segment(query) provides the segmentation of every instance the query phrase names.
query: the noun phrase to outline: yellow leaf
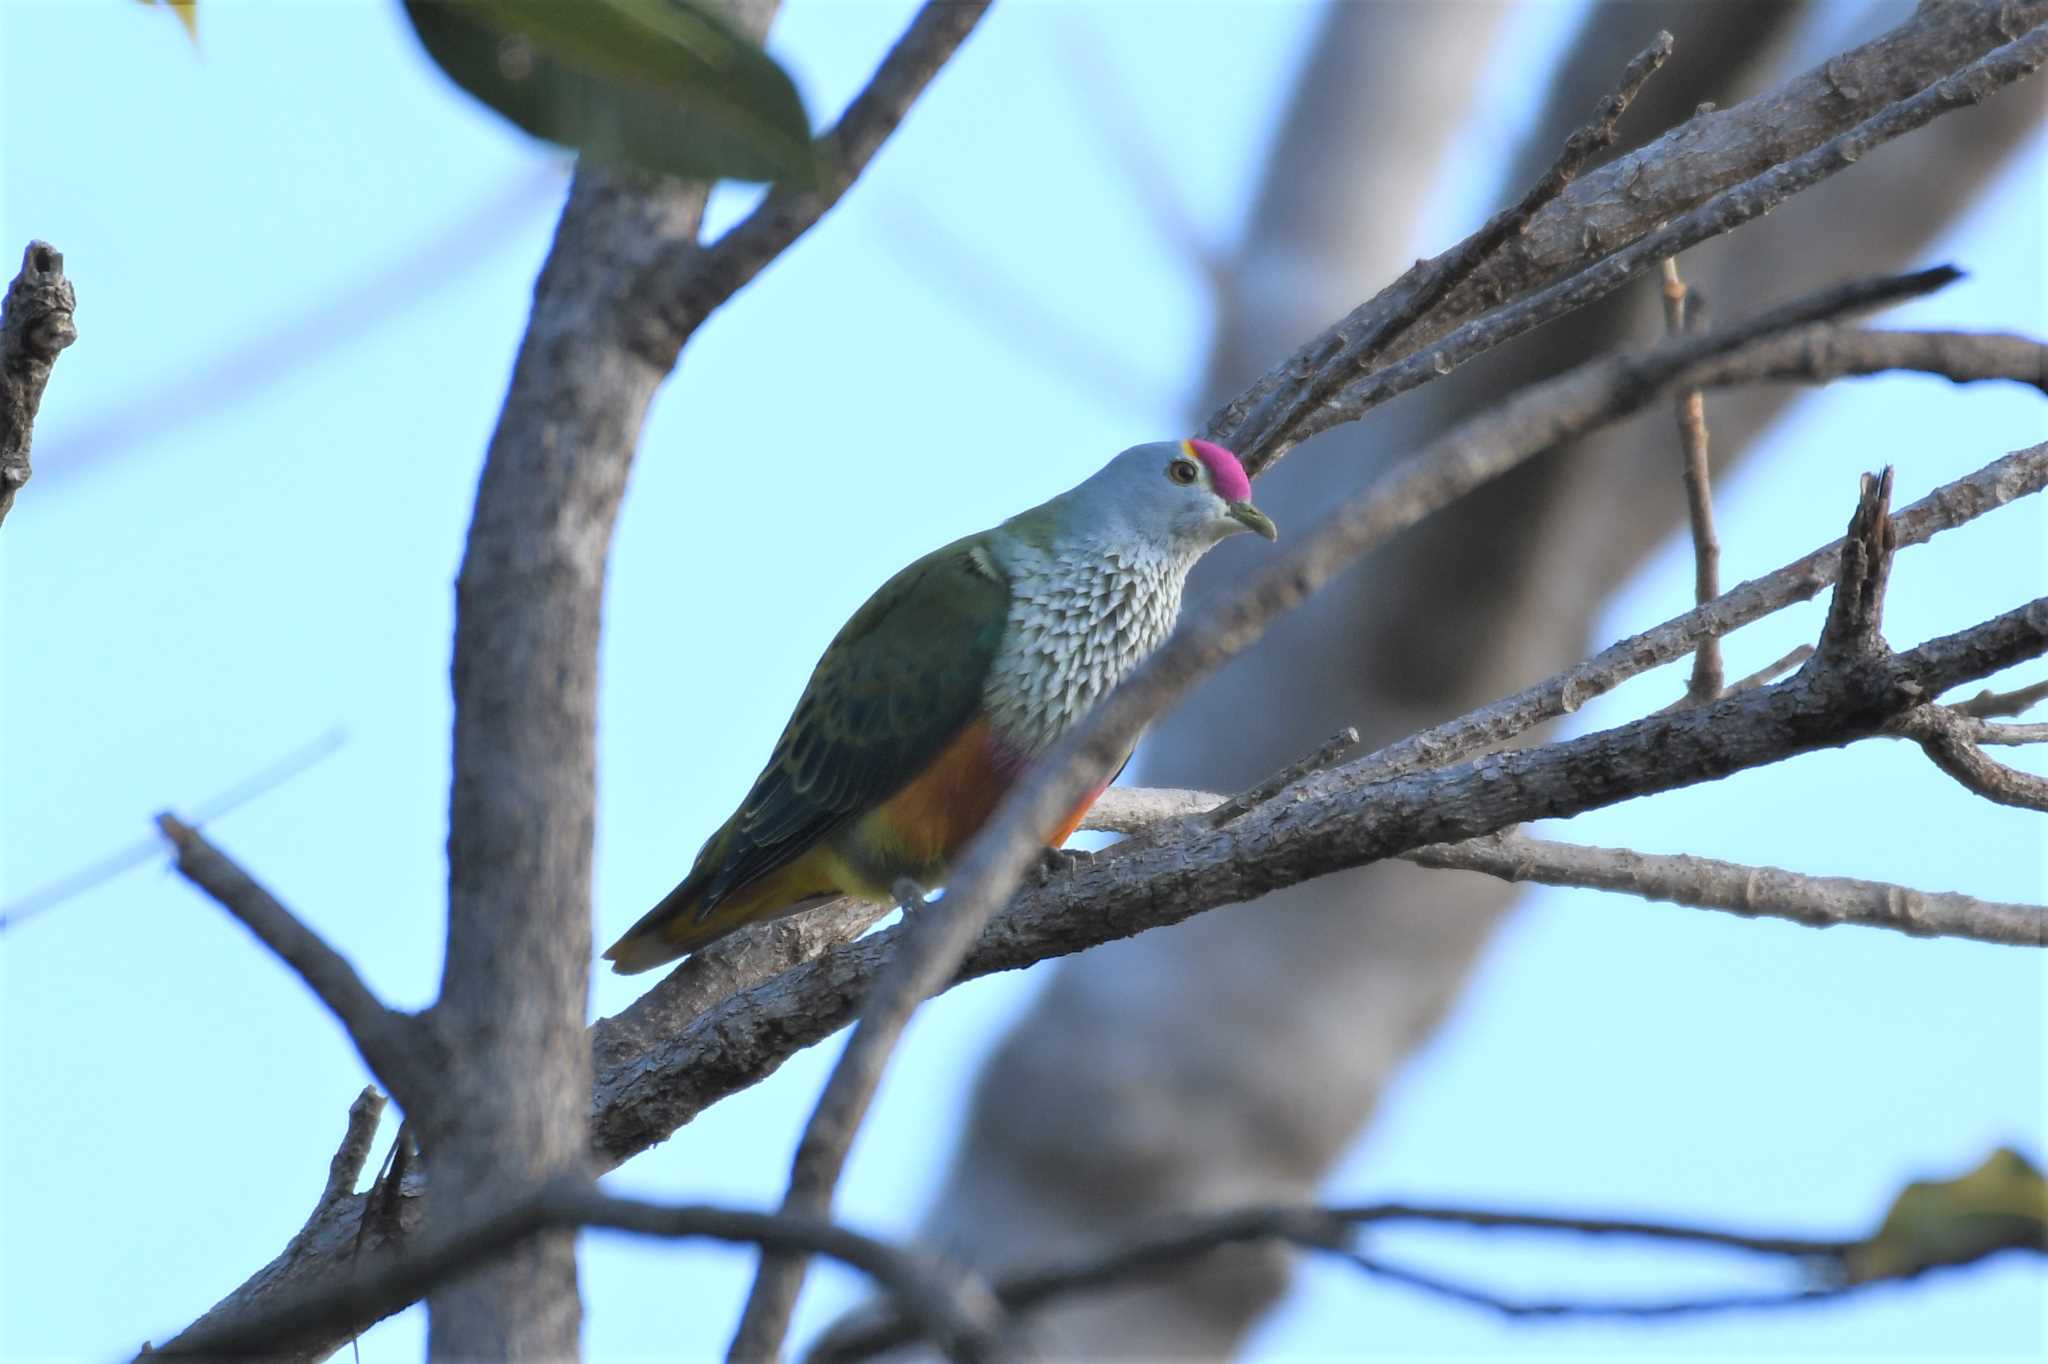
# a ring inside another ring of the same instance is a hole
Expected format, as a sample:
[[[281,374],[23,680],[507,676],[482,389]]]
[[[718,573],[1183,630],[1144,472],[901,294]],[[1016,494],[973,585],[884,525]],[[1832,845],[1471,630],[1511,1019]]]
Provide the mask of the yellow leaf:
[[[1999,1147],[1976,1168],[1955,1180],[1911,1182],[1896,1198],[1876,1233],[1848,1251],[1845,1261],[1850,1283],[1912,1276],[1934,1266],[1968,1263],[2007,1248],[2027,1248],[2048,1251],[2048,1179],[2018,1151]]]
[[[184,28],[190,40],[196,48],[198,40],[196,11],[197,7],[197,0],[140,0],[145,5],[163,5],[170,9]]]

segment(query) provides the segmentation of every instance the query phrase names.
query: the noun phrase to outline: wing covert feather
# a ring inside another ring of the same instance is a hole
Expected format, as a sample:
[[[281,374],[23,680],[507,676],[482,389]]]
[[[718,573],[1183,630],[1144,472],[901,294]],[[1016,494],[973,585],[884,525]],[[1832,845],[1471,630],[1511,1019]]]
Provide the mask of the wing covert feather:
[[[734,888],[782,866],[843,826],[881,804],[917,777],[978,713],[983,689],[1006,624],[1010,590],[975,535],[944,547],[908,566],[882,586],[845,625],[823,654],[769,761],[735,816],[706,849],[705,856],[720,855],[699,905],[705,913]]]

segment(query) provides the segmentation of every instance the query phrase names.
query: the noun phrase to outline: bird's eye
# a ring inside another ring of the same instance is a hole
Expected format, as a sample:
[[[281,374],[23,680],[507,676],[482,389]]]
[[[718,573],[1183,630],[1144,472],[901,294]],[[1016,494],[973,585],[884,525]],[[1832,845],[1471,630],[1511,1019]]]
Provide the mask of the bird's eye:
[[[1181,459],[1176,459],[1169,464],[1167,471],[1168,477],[1177,484],[1190,485],[1196,482],[1199,476],[1196,466],[1191,462]]]

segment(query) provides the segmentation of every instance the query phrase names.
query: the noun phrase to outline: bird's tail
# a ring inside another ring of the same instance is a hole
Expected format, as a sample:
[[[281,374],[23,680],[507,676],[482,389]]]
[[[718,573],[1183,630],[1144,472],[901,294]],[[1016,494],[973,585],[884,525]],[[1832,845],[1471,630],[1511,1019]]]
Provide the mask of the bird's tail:
[[[837,896],[840,892],[818,877],[809,857],[799,860],[711,899],[709,893],[711,877],[696,869],[602,954],[618,974],[643,972],[698,950],[753,921],[769,919],[813,907]]]

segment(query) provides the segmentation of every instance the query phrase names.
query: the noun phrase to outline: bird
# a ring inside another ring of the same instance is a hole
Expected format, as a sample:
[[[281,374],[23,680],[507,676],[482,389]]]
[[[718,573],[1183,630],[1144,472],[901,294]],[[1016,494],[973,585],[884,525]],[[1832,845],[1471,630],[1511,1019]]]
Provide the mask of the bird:
[[[946,867],[1040,756],[1170,635],[1189,570],[1215,544],[1242,531],[1277,540],[1275,524],[1251,502],[1250,481],[1240,460],[1221,444],[1194,438],[1134,445],[1065,493],[921,557],[892,577],[858,609],[824,650],[766,765],[737,809],[704,843],[687,876],[603,953],[620,975],[645,971],[698,950],[744,925],[806,910],[843,894],[892,905],[899,885],[940,886]],[[1044,839],[1054,849],[1071,835],[1110,777]]]

